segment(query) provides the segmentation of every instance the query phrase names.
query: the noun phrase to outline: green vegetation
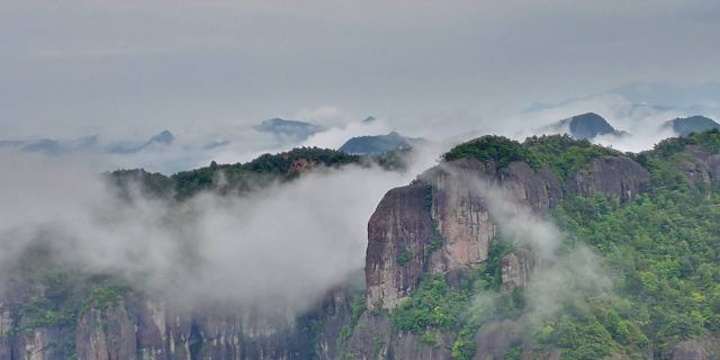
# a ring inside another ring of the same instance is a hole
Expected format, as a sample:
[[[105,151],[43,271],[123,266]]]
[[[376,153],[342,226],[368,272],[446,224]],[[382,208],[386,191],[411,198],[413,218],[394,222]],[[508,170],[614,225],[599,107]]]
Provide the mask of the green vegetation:
[[[546,167],[552,170],[558,177],[562,181],[566,180],[570,174],[589,169],[590,165],[594,159],[620,155],[620,153],[610,149],[593,145],[587,140],[574,140],[567,135],[555,135],[551,136],[529,137],[523,144],[524,147],[528,148],[539,167]]]
[[[20,307],[19,311],[20,317],[19,330],[22,335],[27,336],[31,336],[37,328],[51,328],[70,327],[74,328],[76,315],[75,310],[71,308],[67,309],[60,309],[48,298],[36,296],[29,299]]]
[[[177,173],[171,177],[175,185],[176,198],[180,200],[190,197],[200,191],[215,189],[222,193],[230,191],[246,191],[256,187],[270,184],[274,180],[289,180],[295,178],[304,170],[303,166],[312,165],[319,165],[331,167],[352,163],[359,163],[361,158],[355,155],[351,155],[338,151],[326,149],[304,147],[278,154],[264,154],[249,162],[226,165],[211,164],[211,166],[199,169]]]
[[[382,155],[363,157],[333,150],[313,147],[304,147],[277,154],[264,154],[247,163],[226,164],[222,165],[212,162],[210,166],[189,171],[180,172],[169,177],[158,173],[148,173],[141,169],[135,170],[119,170],[109,174],[110,181],[118,187],[120,195],[127,198],[137,190],[144,196],[181,200],[186,199],[202,191],[213,190],[223,194],[231,192],[242,192],[269,185],[276,181],[287,181],[295,178],[310,166],[336,167],[353,163],[364,165],[371,163],[378,164],[384,168],[392,170],[403,169],[403,152],[399,151]],[[131,185],[139,188],[132,188]]]
[[[404,300],[392,314],[394,325],[399,330],[412,332],[420,334],[426,330],[432,328],[443,330],[453,329],[461,321],[460,317],[464,310],[470,295],[468,289],[457,290],[450,287],[443,276],[437,276],[422,281],[418,288],[412,296]]]
[[[365,293],[358,293],[355,297],[351,305],[350,318],[350,323],[344,326],[341,331],[340,338],[339,343],[341,349],[347,341],[352,335],[357,325],[362,314],[367,310],[367,306],[365,297]]]
[[[720,130],[714,129],[709,131],[700,133],[693,133],[684,137],[664,139],[653,150],[640,154],[644,156],[658,156],[666,159],[674,154],[682,151],[688,145],[701,145],[707,152],[715,154],[720,152]]]
[[[525,161],[532,165],[536,165],[536,160],[530,151],[517,142],[501,136],[493,136],[491,135],[478,138],[457,146],[452,149],[442,157],[446,161],[452,161],[464,158],[473,158],[483,162],[495,162],[498,168],[506,167],[510,163],[516,161]]]
[[[130,290],[128,287],[122,285],[112,284],[101,284],[93,289],[82,307],[86,310],[92,307],[97,310],[106,311],[109,307],[109,306],[121,300],[124,293]]]
[[[536,171],[547,168],[555,172],[562,181],[573,173],[588,169],[594,159],[603,157],[616,156],[620,153],[607,148],[592,145],[588,140],[576,140],[567,135],[553,135],[551,136],[534,136],[526,139],[524,143],[520,143],[501,136],[485,136],[456,146],[443,156],[443,160],[450,161],[466,158],[473,158],[483,162],[494,162],[497,168],[503,168],[516,161],[524,161]]]
[[[401,266],[404,266],[412,260],[412,253],[409,251],[405,250],[398,255],[396,259],[397,264]]]

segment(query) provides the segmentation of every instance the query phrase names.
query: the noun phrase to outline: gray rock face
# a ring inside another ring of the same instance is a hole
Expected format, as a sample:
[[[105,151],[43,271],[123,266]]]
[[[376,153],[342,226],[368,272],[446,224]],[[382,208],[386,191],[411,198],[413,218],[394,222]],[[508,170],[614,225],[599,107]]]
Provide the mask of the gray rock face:
[[[418,335],[402,332],[396,333],[390,320],[384,316],[376,316],[371,313],[367,313],[362,316],[346,346],[339,358],[360,360],[389,359],[409,359],[440,360],[451,359],[451,354],[454,337],[453,333],[438,334],[435,345],[421,341]]]
[[[135,358],[137,351],[137,340],[135,334],[135,323],[128,313],[125,303],[122,301],[116,304],[111,304],[104,310],[91,307],[80,316],[77,333],[76,346],[77,356],[81,359],[104,360],[118,360]]]
[[[716,339],[705,339],[701,340],[689,340],[678,343],[674,348],[672,352],[672,360],[708,360],[717,359],[720,354],[719,349],[719,345]]]
[[[531,251],[527,250],[520,250],[505,256],[501,261],[500,265],[501,269],[502,289],[504,291],[511,291],[518,288],[525,288],[529,283],[531,275],[536,272],[538,265]]]
[[[368,296],[368,308],[373,309],[377,307],[389,309],[395,307],[399,299],[409,295],[413,291],[426,267],[426,260],[424,256],[434,234],[430,208],[427,203],[429,191],[427,185],[417,184],[391,190],[382,200],[369,221],[368,236],[373,245],[367,248],[366,263],[366,280]]]
[[[476,353],[472,360],[486,360],[503,359],[506,351],[514,344],[522,341],[523,326],[518,323],[507,320],[500,323],[495,323],[489,324],[476,334],[474,340],[476,348]]]
[[[629,200],[645,190],[645,185],[649,180],[650,176],[649,172],[636,162],[629,158],[622,156],[616,156],[608,159],[598,158],[593,160],[591,168],[577,173],[569,181],[569,185],[572,192],[587,197],[591,197],[598,193],[602,193],[611,196],[617,197],[624,201]]]

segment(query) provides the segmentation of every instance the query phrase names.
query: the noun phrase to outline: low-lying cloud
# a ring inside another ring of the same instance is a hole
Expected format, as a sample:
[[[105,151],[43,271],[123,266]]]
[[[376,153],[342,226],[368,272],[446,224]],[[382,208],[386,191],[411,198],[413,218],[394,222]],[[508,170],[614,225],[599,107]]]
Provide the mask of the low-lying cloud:
[[[278,308],[282,306],[292,311],[300,310],[362,270],[367,240],[367,221],[387,189],[407,183],[418,170],[413,168],[404,173],[348,165],[340,169],[319,169],[288,183],[278,184],[250,193],[220,196],[210,192],[202,193],[180,204],[142,197],[136,191],[130,201],[117,197],[115,190],[84,164],[67,162],[53,163],[42,157],[2,154],[0,160],[5,174],[0,181],[0,245],[4,250],[0,259],[0,268],[11,269],[31,245],[42,244],[50,248],[55,261],[90,274],[112,274],[165,299],[182,299],[183,305],[197,306],[215,302],[225,302],[233,305]],[[428,163],[413,162],[424,169]],[[436,158],[422,155],[424,160]]]
[[[578,243],[566,248],[563,243],[567,236],[550,220],[533,211],[528,205],[519,202],[517,198],[502,188],[474,174],[458,171],[449,166],[443,168],[455,176],[459,176],[473,194],[483,198],[493,221],[498,225],[500,235],[499,240],[509,242],[516,248],[526,248],[532,251],[536,267],[524,292],[525,306],[519,320],[527,325],[534,325],[552,318],[570,301],[576,304],[583,303],[588,296],[608,295],[612,293],[612,281],[600,258],[586,244]],[[474,300],[469,312],[470,318],[474,321],[484,321],[492,316],[494,307],[500,297],[498,293],[481,291]]]

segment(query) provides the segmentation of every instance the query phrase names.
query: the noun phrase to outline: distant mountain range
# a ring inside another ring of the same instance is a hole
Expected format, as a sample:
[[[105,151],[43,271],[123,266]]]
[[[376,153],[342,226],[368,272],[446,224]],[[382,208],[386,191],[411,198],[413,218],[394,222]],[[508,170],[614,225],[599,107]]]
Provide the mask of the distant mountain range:
[[[404,137],[396,132],[392,132],[386,135],[365,136],[353,137],[340,147],[339,150],[349,154],[363,155],[378,154],[386,153],[390,151],[407,149],[427,140],[419,138],[412,138]]]
[[[253,127],[256,131],[271,134],[291,140],[300,142],[306,140],[313,135],[322,131],[325,130],[322,126],[298,120],[288,120],[280,118],[273,118],[262,122],[262,123]]]
[[[17,146],[21,146],[21,151],[27,152],[38,153],[50,156],[54,156],[91,149],[97,146],[98,142],[98,136],[96,135],[79,138],[71,141],[61,141],[47,138],[29,142],[14,142]]]
[[[8,140],[0,141],[0,147],[11,148],[16,148],[23,152],[32,153],[36,153],[48,156],[56,156],[78,152],[87,151],[96,151],[113,154],[131,154],[139,152],[149,148],[155,148],[164,147],[172,144],[175,139],[174,135],[168,130],[164,130],[142,143],[135,143],[129,142],[116,144],[112,144],[106,147],[99,146],[99,136],[96,135],[81,137],[77,139],[68,141],[46,138],[35,140]]]
[[[599,136],[605,135],[624,136],[631,135],[630,133],[616,129],[603,117],[595,113],[590,112],[559,121],[540,130],[547,132],[563,132],[567,133],[572,137],[579,140],[586,139],[591,140]],[[665,122],[660,129],[670,129],[678,136],[686,136],[692,133],[697,133],[707,131],[713,129],[720,129],[720,123],[708,117],[700,115],[690,116],[691,117],[677,118]]]

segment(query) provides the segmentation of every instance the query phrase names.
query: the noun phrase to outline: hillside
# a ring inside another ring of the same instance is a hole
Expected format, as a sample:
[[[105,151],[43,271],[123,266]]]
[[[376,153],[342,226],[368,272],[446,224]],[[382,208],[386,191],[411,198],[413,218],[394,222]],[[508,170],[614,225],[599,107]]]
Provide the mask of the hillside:
[[[11,270],[0,303],[0,359],[333,359],[714,359],[720,339],[719,239],[720,193],[720,130],[663,141],[650,152],[626,154],[560,135],[529,138],[522,143],[497,136],[485,136],[460,145],[445,154],[441,163],[423,173],[411,184],[388,191],[369,220],[364,288],[351,284],[317,296],[323,299],[297,317],[216,306],[193,309],[174,308],[172,299],[161,299],[112,275],[90,275],[56,261],[54,251],[41,243],[28,249]],[[128,181],[141,179],[141,191],[156,197],[172,197],[180,201],[204,189],[253,190],[247,177],[262,176],[273,181],[288,181],[314,168],[362,162],[362,158],[328,150],[306,148],[262,157],[244,164],[216,165],[167,177],[138,171],[115,172],[112,177],[125,195],[129,194]],[[219,181],[220,168],[227,178]]]

